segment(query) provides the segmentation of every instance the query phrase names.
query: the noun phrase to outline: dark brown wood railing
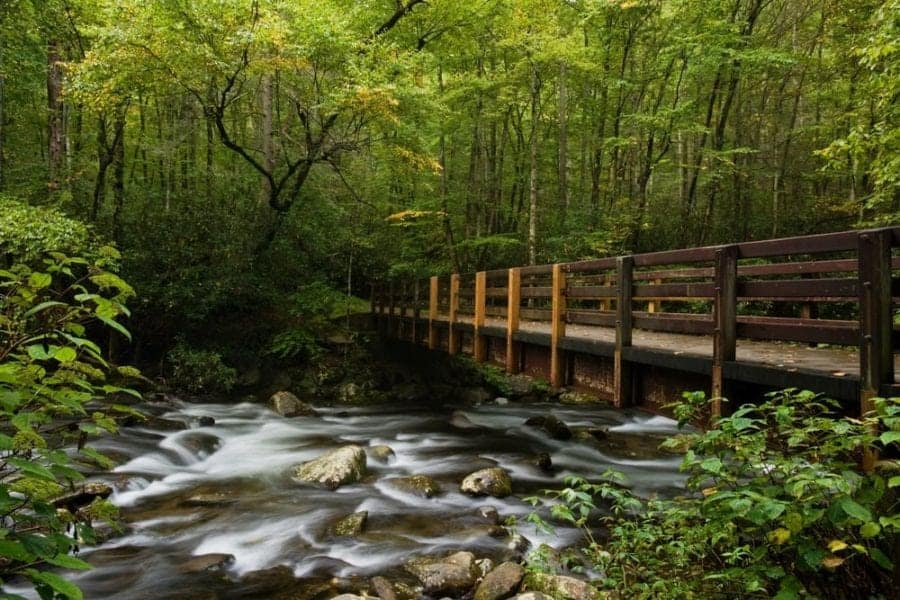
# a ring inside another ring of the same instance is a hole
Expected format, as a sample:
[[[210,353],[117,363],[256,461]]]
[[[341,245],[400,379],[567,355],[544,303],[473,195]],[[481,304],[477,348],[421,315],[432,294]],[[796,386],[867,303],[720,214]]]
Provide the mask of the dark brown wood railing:
[[[738,338],[858,346],[861,411],[867,409],[870,399],[894,385],[894,359],[899,335],[893,321],[900,294],[900,226],[641,254],[559,264],[517,267],[412,281],[393,281],[374,287],[373,310],[376,314],[412,318],[412,340],[418,340],[416,328],[428,327],[424,338],[431,349],[438,346],[437,326],[449,327],[447,349],[452,355],[460,351],[460,329],[463,322],[473,330],[473,356],[478,361],[486,360],[485,335],[506,336],[506,369],[517,373],[519,362],[517,334],[523,322],[549,323],[551,385],[564,386],[563,348],[568,327],[598,326],[615,329],[614,351],[616,404],[624,403],[630,371],[622,350],[631,346],[633,329],[709,336],[712,343],[712,395],[717,398],[723,391],[723,365],[735,359]],[[588,328],[577,335],[590,335]]]

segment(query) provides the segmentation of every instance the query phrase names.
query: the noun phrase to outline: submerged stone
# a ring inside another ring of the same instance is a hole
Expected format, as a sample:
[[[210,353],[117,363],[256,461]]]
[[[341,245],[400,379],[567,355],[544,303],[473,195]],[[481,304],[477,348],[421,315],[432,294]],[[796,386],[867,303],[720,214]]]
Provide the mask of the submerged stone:
[[[177,569],[180,573],[197,573],[210,570],[219,570],[234,562],[234,556],[230,554],[218,553],[197,556],[179,565]]]
[[[440,495],[443,491],[439,484],[430,477],[422,475],[414,475],[414,476],[395,478],[387,480],[391,485],[397,488],[425,498],[431,498],[435,496]]]
[[[296,481],[320,485],[333,490],[344,484],[357,482],[363,477],[366,471],[366,453],[361,447],[354,445],[348,445],[331,451],[317,458],[293,467],[293,477]]]
[[[379,462],[384,463],[389,462],[391,458],[395,457],[395,452],[390,446],[384,445],[377,445],[369,448],[369,452],[372,457]]]
[[[541,429],[548,433],[552,438],[560,440],[568,440],[572,438],[572,433],[568,426],[555,416],[551,414],[549,415],[532,417],[526,420],[525,425]]]
[[[329,533],[334,536],[341,537],[354,537],[364,532],[368,516],[368,511],[361,511],[346,516],[335,522],[329,529]]]

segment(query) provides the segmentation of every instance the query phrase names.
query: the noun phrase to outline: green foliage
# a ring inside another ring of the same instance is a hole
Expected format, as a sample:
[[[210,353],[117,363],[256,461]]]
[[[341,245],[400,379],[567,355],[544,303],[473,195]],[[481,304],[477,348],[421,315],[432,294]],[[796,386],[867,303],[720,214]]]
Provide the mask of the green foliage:
[[[629,597],[659,598],[774,597],[784,600],[810,595],[825,598],[885,598],[891,593],[900,523],[898,460],[884,458],[873,473],[864,472],[858,467],[862,453],[889,447],[900,439],[900,399],[875,399],[875,411],[860,420],[839,416],[837,405],[808,391],[787,390],[769,395],[760,405],[745,405],[718,422],[716,430],[689,434],[692,444],[683,461],[689,495],[672,500],[640,499],[608,480],[595,484],[579,478],[568,479],[564,490],[550,492],[553,517],[583,528],[589,536],[584,559],[604,573],[602,584]],[[705,407],[702,394],[690,394],[677,410],[680,422],[697,421]],[[609,508],[600,519],[607,529],[608,540],[595,539],[592,520],[601,501]]]
[[[232,389],[237,380],[237,371],[224,363],[220,354],[214,351],[194,349],[182,340],[167,354],[167,360],[171,368],[170,382],[175,388],[197,394],[206,393],[227,393]]]
[[[124,303],[133,296],[133,289],[115,275],[103,269],[104,256],[91,261],[54,252],[42,260],[40,268],[18,264],[0,272],[0,421],[6,424],[0,437],[0,514],[3,518],[0,534],[0,583],[15,575],[29,579],[42,598],[82,598],[78,588],[47,568],[86,569],[90,565],[71,555],[80,543],[94,541],[92,519],[115,517],[114,506],[101,500],[73,514],[52,504],[53,499],[83,479],[75,461],[110,461],[84,443],[90,436],[117,431],[115,416],[136,413],[120,401],[141,395],[117,381],[140,376],[136,369],[116,368],[105,359],[99,345],[91,339],[105,330],[127,336],[128,332],[116,319],[130,314]],[[73,455],[63,449],[75,448]]]
[[[31,206],[8,196],[0,194],[0,258],[7,254],[8,264],[15,262],[31,263],[39,258],[45,251],[53,251],[83,255],[93,248],[91,233],[87,227],[79,221],[67,217],[57,210],[51,208]]]

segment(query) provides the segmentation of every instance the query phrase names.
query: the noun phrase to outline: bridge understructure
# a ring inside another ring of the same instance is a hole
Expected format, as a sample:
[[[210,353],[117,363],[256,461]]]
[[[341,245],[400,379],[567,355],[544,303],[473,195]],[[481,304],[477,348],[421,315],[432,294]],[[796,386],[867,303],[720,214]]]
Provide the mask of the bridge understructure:
[[[637,405],[657,412],[688,390],[705,390],[712,399],[712,418],[723,412],[722,397],[744,400],[745,394],[790,387],[811,389],[843,402],[852,413],[867,413],[875,396],[900,396],[897,378],[900,301],[900,226],[622,256],[567,263],[517,267],[379,284],[373,288],[372,311],[382,335],[452,354],[468,353],[477,361],[498,364],[511,374],[524,373],[548,380],[553,387],[569,386],[591,392],[619,407]]]

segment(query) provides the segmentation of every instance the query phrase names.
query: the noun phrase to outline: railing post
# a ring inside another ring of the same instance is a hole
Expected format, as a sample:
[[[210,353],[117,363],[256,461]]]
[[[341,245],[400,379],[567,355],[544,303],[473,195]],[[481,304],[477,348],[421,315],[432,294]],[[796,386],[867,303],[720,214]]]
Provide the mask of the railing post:
[[[616,330],[614,356],[614,404],[617,408],[629,405],[632,401],[633,386],[631,365],[623,359],[623,349],[632,345],[632,314],[633,270],[634,260],[632,256],[624,256],[616,258]]]
[[[432,350],[436,349],[438,344],[438,334],[435,323],[437,319],[438,315],[439,287],[439,280],[437,276],[431,276],[429,286],[429,306],[428,329],[428,348]]]
[[[723,368],[725,362],[734,361],[736,356],[737,269],[738,247],[731,245],[717,249],[715,255],[714,278],[714,324],[711,394],[712,398],[711,411],[711,424],[721,416],[721,402],[724,392],[724,377]]]
[[[612,311],[612,302],[610,298],[605,298],[600,301],[600,310],[607,311]],[[611,277],[607,274],[603,274],[603,287],[612,287]]]
[[[507,321],[506,370],[508,374],[517,374],[520,369],[520,344],[513,339],[519,328],[521,299],[520,295],[521,287],[521,273],[519,268],[509,268],[508,273]]]
[[[891,310],[891,247],[892,235],[890,229],[864,232],[859,235],[858,246],[860,339],[859,357],[860,361],[860,417],[873,410],[873,399],[880,395],[882,384],[893,383],[894,379],[892,336],[893,330]],[[866,452],[863,458],[863,468],[867,471],[873,470],[878,456],[873,452]]]
[[[650,315],[660,311],[660,301],[656,299],[653,299],[648,302],[647,311]],[[654,285],[658,285],[662,283],[662,279],[654,279],[653,282]]]
[[[450,286],[448,325],[449,330],[448,337],[448,354],[455,355],[459,350],[459,333],[456,327],[459,303],[460,275],[455,273],[451,275]]]
[[[564,352],[559,347],[560,340],[565,336],[566,324],[566,275],[559,263],[553,265],[552,276],[551,346],[550,381],[552,387],[557,388],[566,384],[566,364]]]
[[[476,274],[475,283],[473,335],[473,353],[475,361],[479,363],[485,362],[487,358],[487,338],[480,333],[485,324],[486,304],[486,282],[487,284],[486,272],[482,271]]]

